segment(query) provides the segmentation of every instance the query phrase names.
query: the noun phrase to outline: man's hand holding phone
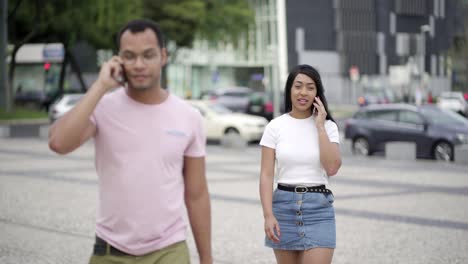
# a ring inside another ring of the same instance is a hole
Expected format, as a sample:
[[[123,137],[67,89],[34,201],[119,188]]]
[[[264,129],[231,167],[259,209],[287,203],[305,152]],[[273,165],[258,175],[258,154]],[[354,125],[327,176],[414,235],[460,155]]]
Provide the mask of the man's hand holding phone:
[[[97,82],[99,83],[101,87],[108,91],[123,85],[125,84],[125,74],[121,58],[117,56],[113,56],[110,60],[104,63],[101,68]]]

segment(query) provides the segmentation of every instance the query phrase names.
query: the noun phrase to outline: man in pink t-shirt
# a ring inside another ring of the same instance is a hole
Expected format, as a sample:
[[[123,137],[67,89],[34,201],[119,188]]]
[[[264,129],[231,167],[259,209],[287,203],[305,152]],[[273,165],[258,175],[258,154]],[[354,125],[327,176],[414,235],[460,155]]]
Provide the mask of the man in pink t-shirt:
[[[123,27],[118,36],[119,55],[103,64],[97,80],[75,107],[51,126],[49,133],[49,147],[60,155],[72,152],[93,136],[95,144],[95,160],[99,183],[99,205],[96,226],[96,240],[90,263],[112,263],[117,259],[123,263],[189,263],[190,258],[186,243],[186,229],[185,216],[186,209],[197,247],[201,263],[212,263],[211,246],[211,228],[210,203],[205,174],[205,137],[200,113],[184,101],[161,88],[160,82],[161,70],[167,60],[167,54],[162,33],[158,25],[148,20],[133,20]]]

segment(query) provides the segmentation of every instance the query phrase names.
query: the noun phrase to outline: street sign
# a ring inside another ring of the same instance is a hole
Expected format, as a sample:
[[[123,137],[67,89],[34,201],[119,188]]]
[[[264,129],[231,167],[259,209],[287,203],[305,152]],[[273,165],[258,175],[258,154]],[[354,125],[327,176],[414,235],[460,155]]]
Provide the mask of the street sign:
[[[62,44],[45,44],[43,48],[42,56],[44,61],[62,61],[64,57],[64,48]]]

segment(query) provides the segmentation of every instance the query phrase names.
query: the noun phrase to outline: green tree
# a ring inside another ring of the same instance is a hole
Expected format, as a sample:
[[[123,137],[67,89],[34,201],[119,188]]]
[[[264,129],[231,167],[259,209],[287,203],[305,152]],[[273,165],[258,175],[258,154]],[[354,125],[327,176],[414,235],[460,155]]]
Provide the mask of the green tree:
[[[240,36],[247,33],[250,26],[252,26],[254,21],[254,13],[247,0],[143,0],[144,12],[144,16],[152,19],[158,22],[166,34],[168,40],[174,42],[177,47],[191,47],[195,38],[203,39],[215,43],[220,41],[229,42],[236,44]]]
[[[121,26],[131,19],[145,17],[157,21],[161,26],[169,41],[175,43],[176,49],[171,51],[171,56],[175,57],[177,47],[190,47],[196,37],[202,38],[214,43],[218,41],[237,43],[239,36],[248,32],[249,26],[253,25],[254,14],[247,0],[136,0],[132,1],[122,0],[83,0],[79,1],[67,0],[8,0],[8,24],[9,40],[14,46],[9,75],[9,83],[13,83],[16,53],[21,46],[26,43],[40,43],[61,42],[65,48],[65,55],[61,71],[59,85],[59,94],[63,92],[66,65],[70,62],[80,81],[83,89],[87,89],[81,77],[81,72],[70,49],[78,40],[85,40],[96,48],[114,49],[116,33]]]
[[[143,0],[143,12],[144,16],[158,22],[165,33],[168,41],[173,43],[172,49],[168,50],[170,54],[169,59],[174,61],[177,55],[178,48],[185,47],[191,47],[196,38],[206,40],[213,46],[220,42],[227,42],[237,45],[240,36],[244,34],[247,41],[249,27],[254,26],[254,12],[250,5],[248,0]],[[166,79],[167,75],[163,74],[162,86],[166,87]],[[166,72],[166,67],[162,69]]]
[[[77,74],[83,90],[87,89],[81,76],[81,72],[71,51],[71,47],[79,40],[85,40],[97,48],[113,48],[115,41],[115,33],[125,22],[131,19],[141,17],[142,13],[142,0],[133,1],[119,0],[102,0],[98,1],[86,0],[77,1],[67,0],[50,0],[46,1],[34,0],[9,0],[9,13],[8,22],[9,40],[14,45],[10,67],[9,77],[10,87],[12,83],[16,64],[16,54],[20,47],[26,43],[44,43],[59,42],[64,45],[65,53],[60,76],[58,95],[62,93],[67,63],[71,63],[73,69]]]

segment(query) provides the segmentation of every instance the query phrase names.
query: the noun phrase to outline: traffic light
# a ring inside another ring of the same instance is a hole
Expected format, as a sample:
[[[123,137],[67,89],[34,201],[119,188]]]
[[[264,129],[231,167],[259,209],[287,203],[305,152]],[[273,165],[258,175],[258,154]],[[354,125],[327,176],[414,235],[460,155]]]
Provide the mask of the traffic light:
[[[44,70],[47,72],[50,70],[51,64],[50,62],[46,62],[45,64],[44,62]]]

